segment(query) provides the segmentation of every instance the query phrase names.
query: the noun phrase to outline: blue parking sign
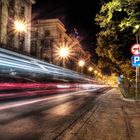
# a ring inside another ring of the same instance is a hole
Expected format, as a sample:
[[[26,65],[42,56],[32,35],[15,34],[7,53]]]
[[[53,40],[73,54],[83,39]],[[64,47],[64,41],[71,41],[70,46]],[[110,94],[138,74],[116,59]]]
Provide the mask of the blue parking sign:
[[[136,56],[133,55],[132,58],[132,66],[135,67],[140,67],[140,55]]]

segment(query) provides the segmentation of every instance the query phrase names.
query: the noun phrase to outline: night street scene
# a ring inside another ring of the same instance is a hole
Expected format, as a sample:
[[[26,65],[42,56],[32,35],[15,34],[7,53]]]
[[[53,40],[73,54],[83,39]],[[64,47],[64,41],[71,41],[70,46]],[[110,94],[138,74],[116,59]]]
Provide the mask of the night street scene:
[[[79,1],[73,0],[0,0],[0,140],[140,140],[140,0],[83,0]]]

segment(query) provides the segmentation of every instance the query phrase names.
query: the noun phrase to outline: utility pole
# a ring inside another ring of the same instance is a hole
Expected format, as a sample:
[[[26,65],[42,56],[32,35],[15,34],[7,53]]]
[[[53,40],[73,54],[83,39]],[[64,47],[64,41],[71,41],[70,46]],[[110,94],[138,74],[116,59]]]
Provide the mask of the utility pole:
[[[140,67],[136,67],[136,98],[137,100],[137,95],[140,88]],[[138,31],[136,35],[136,43],[139,44],[140,37],[139,34],[140,31]]]

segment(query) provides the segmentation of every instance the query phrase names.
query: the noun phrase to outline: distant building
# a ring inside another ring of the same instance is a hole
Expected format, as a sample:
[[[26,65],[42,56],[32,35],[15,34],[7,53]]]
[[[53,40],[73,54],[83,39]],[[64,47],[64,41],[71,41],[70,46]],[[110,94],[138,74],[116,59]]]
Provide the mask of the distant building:
[[[66,67],[71,69],[76,70],[77,68],[77,62],[80,58],[85,57],[89,58],[89,54],[85,53],[85,52],[82,48],[78,40],[74,37],[67,34],[66,31],[64,24],[58,19],[48,19],[46,20],[40,20],[34,21],[33,25],[32,26],[32,32],[31,55],[33,55],[40,59],[47,61],[47,62],[62,66],[62,60],[59,60],[57,54],[57,49],[62,46],[60,45],[65,45],[72,48],[73,56],[67,60],[66,61]],[[68,66],[67,64],[68,62]]]
[[[29,53],[30,53],[30,45],[31,39],[30,41],[31,35],[31,16],[32,4],[36,2],[33,0],[1,0],[0,3],[0,44],[4,46],[4,47],[16,49],[22,51]],[[24,21],[26,25],[26,32],[22,32],[20,33],[15,31],[14,26],[15,21]]]

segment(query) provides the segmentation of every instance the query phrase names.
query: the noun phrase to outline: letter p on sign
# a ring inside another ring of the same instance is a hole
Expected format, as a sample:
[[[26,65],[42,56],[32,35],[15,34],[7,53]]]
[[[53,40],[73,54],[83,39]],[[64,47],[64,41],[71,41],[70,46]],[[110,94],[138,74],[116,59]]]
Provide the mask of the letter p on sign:
[[[136,62],[140,61],[140,57],[139,56],[135,56],[134,59],[134,63],[138,63]]]
[[[135,67],[140,67],[140,56],[132,56],[132,66]]]

